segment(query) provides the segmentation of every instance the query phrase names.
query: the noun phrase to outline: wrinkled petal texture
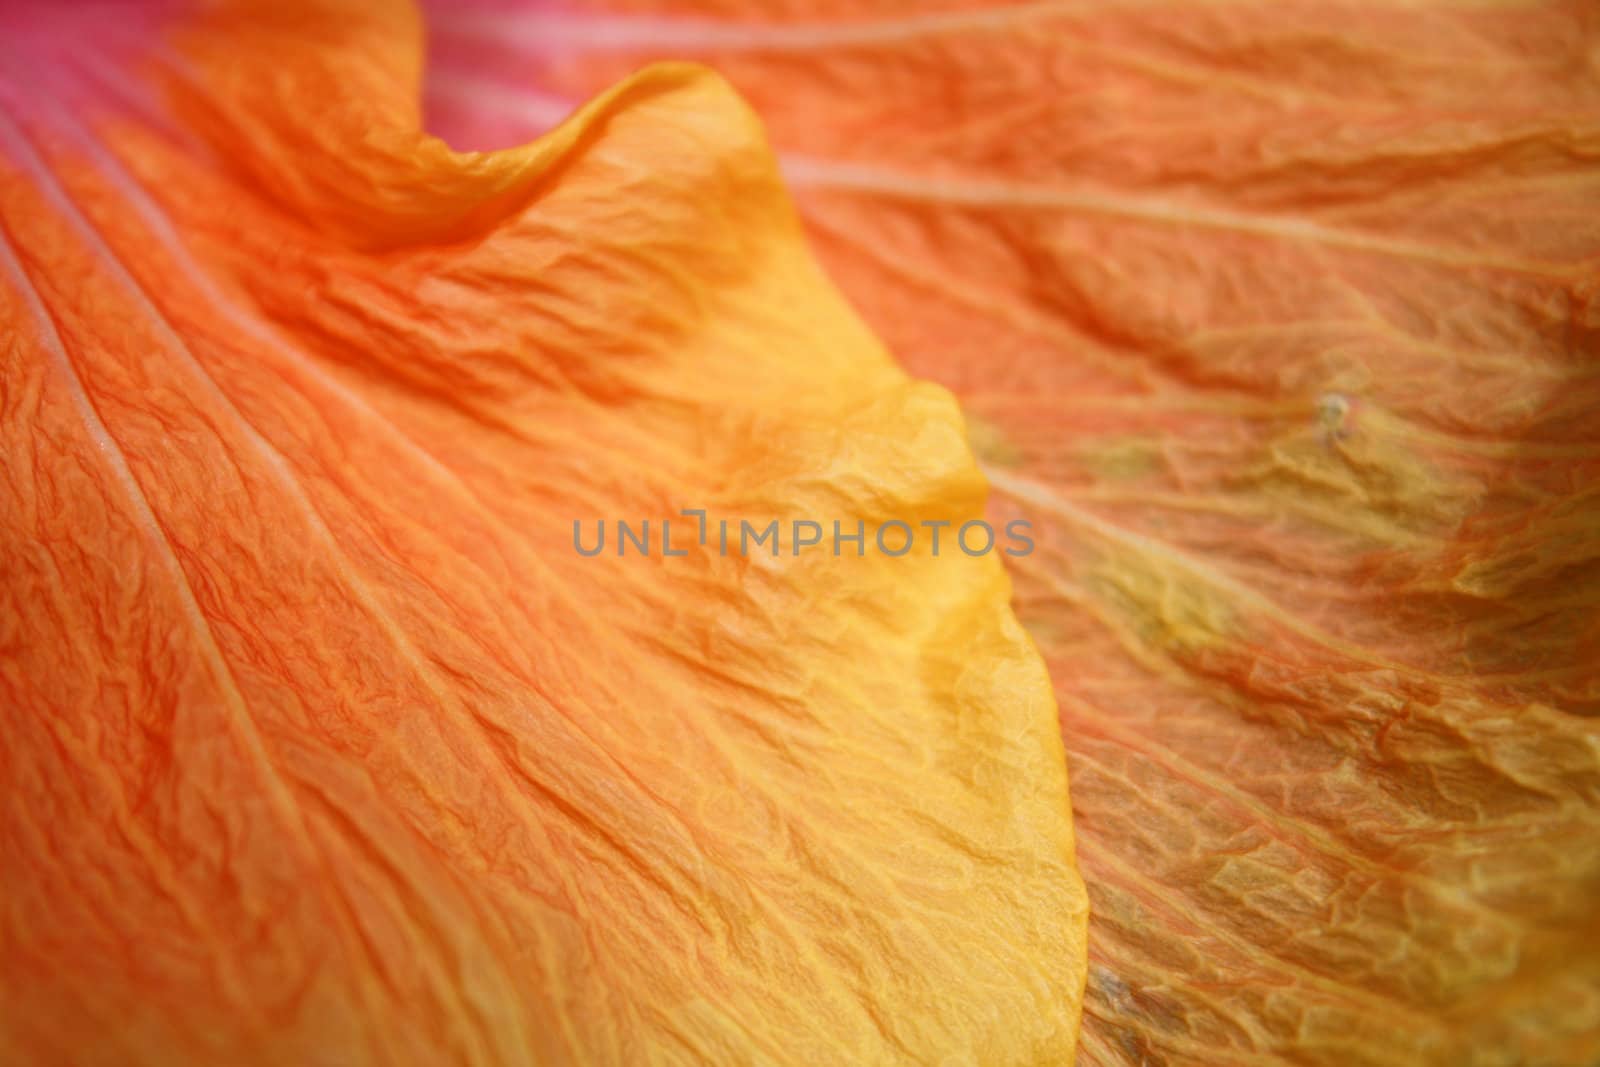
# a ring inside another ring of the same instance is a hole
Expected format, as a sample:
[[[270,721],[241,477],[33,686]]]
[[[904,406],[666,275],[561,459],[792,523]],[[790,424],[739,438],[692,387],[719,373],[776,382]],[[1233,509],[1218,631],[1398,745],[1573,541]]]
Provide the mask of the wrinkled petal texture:
[[[981,515],[986,489],[950,393],[910,381],[818,271],[755,118],[714,74],[664,65],[619,82],[535,144],[463,155],[420,133],[421,22],[403,5],[263,2],[208,5],[204,15],[61,4],[3,9],[0,38],[0,782],[0,1063],[38,1065],[1018,1064],[1069,1062],[1085,978],[1086,897],[1074,866],[1063,751],[1044,663],[1009,608],[1009,577],[993,556],[718,555],[683,538],[680,557],[578,556],[573,520],[664,520],[686,507],[755,520],[967,520]]]
[[[909,370],[951,386],[967,411],[1001,515],[1026,514],[1040,530],[1040,551],[1014,563],[1019,610],[1051,666],[1072,775],[1080,857],[1094,907],[1081,1062],[1097,1064],[1592,1064],[1600,1061],[1600,753],[1600,9],[1588,2],[1022,3],[796,0],[753,7],[733,0],[597,0],[563,6],[437,5],[430,94],[434,127],[468,144],[547,122],[572,98],[652,57],[702,59],[726,74],[768,124],[815,246],[848,295]]]

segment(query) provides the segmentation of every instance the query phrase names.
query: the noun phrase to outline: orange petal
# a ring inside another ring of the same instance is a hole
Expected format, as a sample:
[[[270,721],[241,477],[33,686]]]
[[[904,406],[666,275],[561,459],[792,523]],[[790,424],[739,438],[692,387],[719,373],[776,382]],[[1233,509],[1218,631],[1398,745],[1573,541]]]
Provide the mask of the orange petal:
[[[680,508],[751,521],[966,521],[980,515],[985,491],[949,394],[908,380],[826,283],[809,257],[756,122],[718,78],[692,66],[656,66],[608,90],[538,143],[489,155],[457,154],[417,131],[418,25],[400,5],[237,3],[149,28],[111,22],[93,9],[6,9],[6,70],[75,71],[52,93],[0,76],[0,451],[0,782],[0,1062],[22,1064],[1048,1063],[1071,1058],[1083,979],[1085,900],[1073,863],[1061,745],[1041,660],[1007,608],[1009,581],[995,556],[826,552],[725,555],[695,544]],[[573,522],[651,521],[652,555],[574,552]],[[659,523],[670,518],[682,557],[662,558]]]
[[[614,73],[661,55],[710,61],[752,100],[772,130],[814,242],[843,288],[909,369],[952,386],[965,405],[1003,517],[1022,513],[1039,527],[1039,552],[1015,562],[1019,611],[1048,656],[1062,711],[1084,867],[1094,904],[1085,1063],[1594,1064],[1600,1051],[1600,957],[1593,952],[1600,865],[1600,402],[1600,22],[1592,3],[943,4],[794,0],[757,17],[734,0],[621,0],[509,15],[454,4],[438,16],[433,111],[442,131],[480,141],[535,122]]]

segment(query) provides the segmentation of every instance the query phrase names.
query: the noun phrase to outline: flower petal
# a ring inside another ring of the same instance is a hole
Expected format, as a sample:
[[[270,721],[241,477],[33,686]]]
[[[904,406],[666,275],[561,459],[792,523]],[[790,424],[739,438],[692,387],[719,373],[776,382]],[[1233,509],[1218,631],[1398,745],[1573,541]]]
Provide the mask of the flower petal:
[[[459,4],[437,14],[432,121],[453,139],[486,142],[546,121],[590,85],[658,56],[710,61],[750,98],[772,130],[813,241],[845,291],[910,370],[950,385],[964,403],[1003,517],[1027,515],[1040,531],[1039,551],[1014,563],[1019,610],[1048,657],[1061,708],[1084,866],[1094,901],[1085,1063],[1591,1064],[1600,1053],[1594,925],[1600,768],[1600,419],[1600,26],[1591,3],[982,4],[797,0],[752,12],[731,0],[596,0],[564,6]]]
[[[175,16],[132,45],[93,10],[32,22],[31,63],[76,73],[60,93],[0,75],[0,448],[6,458],[0,512],[0,850],[0,1059],[21,1064],[1052,1063],[1071,1057],[1083,978],[1085,899],[1073,863],[1061,745],[1041,660],[1007,608],[1009,582],[995,557],[793,552],[720,555],[679,511],[766,521],[963,521],[980,516],[985,490],[949,394],[906,379],[809,259],[755,119],[714,75],[690,66],[656,66],[611,88],[537,143],[492,154],[456,154],[418,131],[419,26],[402,5],[233,3]],[[574,552],[573,520],[651,521],[652,555]],[[660,523],[670,518],[683,556],[662,558]]]

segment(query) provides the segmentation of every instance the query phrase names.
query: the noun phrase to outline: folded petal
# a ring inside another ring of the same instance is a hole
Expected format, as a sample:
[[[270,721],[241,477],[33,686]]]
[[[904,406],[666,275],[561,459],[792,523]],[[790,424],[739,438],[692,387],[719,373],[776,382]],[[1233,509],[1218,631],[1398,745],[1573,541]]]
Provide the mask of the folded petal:
[[[657,66],[618,83],[535,143],[490,154],[456,154],[418,130],[419,25],[403,5],[228,3],[190,11],[15,5],[0,13],[0,455],[0,853],[0,1061],[22,1064],[438,1064],[1061,1063],[1071,1058],[1084,973],[1085,896],[1074,867],[1061,743],[1044,666],[1008,607],[1009,581],[995,556],[794,551],[723,554],[682,510],[753,523],[965,522],[981,515],[985,490],[951,397],[899,371],[810,260],[756,120],[717,77],[693,66]],[[651,524],[650,550],[581,555],[599,520]]]
[[[1084,867],[1094,905],[1084,1063],[1592,1064],[1600,1054],[1600,960],[1593,952],[1600,830],[1600,265],[1600,24],[1591,3],[872,4],[803,0],[763,8],[713,0],[591,0],[563,5],[438,5],[431,88],[434,128],[469,144],[547,123],[588,87],[653,57],[703,59],[727,75],[768,122],[813,240],[833,275],[909,370],[948,384],[964,403],[998,501],[994,516],[1032,518],[1040,549],[1014,563],[1019,611],[1048,657],[1061,709]]]

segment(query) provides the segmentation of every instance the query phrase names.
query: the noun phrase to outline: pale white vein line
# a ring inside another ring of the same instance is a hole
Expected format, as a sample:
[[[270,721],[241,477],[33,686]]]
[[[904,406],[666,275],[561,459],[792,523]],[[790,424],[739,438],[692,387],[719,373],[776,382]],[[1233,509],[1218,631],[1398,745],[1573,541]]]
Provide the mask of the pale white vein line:
[[[273,762],[242,693],[172,545],[121,452],[97,416],[91,425],[91,437],[110,465],[118,483],[129,495],[140,521],[174,580],[184,615],[200,642],[203,656],[212,671],[251,760],[257,764],[272,803],[309,858],[325,867],[328,862],[318,846],[285,778]],[[127,288],[131,298],[142,305],[162,333],[176,341],[176,336],[119,261],[113,256],[61,188],[24,134],[4,113],[0,111],[0,145],[33,179],[40,192]],[[340,931],[351,951],[358,952],[352,917],[346,914]],[[75,397],[87,406],[88,396],[74,370]],[[370,982],[358,981],[363,999],[371,996]],[[377,1045],[383,1055],[387,1058],[387,1048]]]
[[[15,249],[8,231],[0,224],[0,269],[11,278],[35,323],[39,339],[51,363],[65,385],[93,446],[131,507],[135,523],[156,553],[178,592],[181,610],[201,641],[202,652],[215,679],[229,699],[239,698],[234,683],[177,557],[120,448],[103,423],[76,370],[55,323]],[[185,888],[156,858],[158,851],[144,830],[119,816],[118,821],[137,852],[149,866],[153,875],[193,929],[220,945],[217,929],[203,918],[203,911]],[[251,1011],[252,999],[232,958],[225,955],[220,962],[223,988],[237,1004]],[[120,784],[106,779],[106,788],[120,792]],[[0,127],[0,141],[6,132]]]
[[[578,17],[540,12],[443,14],[429,21],[433,31],[476,39],[490,39],[537,51],[569,52],[574,49],[593,51],[672,50],[697,51],[807,51],[901,42],[922,37],[1000,29],[1051,16],[1090,11],[1103,5],[1099,3],[1047,1],[974,11],[912,15],[890,20],[779,25],[642,17]]]
[[[421,659],[387,614],[375,602],[368,604],[371,595],[364,582],[349,569],[347,557],[296,477],[287,458],[259,432],[218,385],[150,297],[62,189],[34,153],[25,164],[61,214],[117,280],[155,328],[166,348],[183,361],[199,385],[223,411],[231,415],[248,444],[257,451],[304,515],[315,536],[340,562],[339,573],[359,599],[375,611],[375,619],[396,635],[401,651],[422,671]]]
[[[1239,232],[1283,240],[1347,249],[1460,268],[1476,267],[1562,278],[1575,274],[1577,267],[1565,269],[1550,263],[1495,256],[1466,249],[1443,247],[1332,228],[1304,219],[1223,210],[1165,199],[980,178],[952,177],[923,178],[880,168],[793,155],[782,156],[783,175],[792,187],[853,192],[905,200],[984,208],[1061,210],[1175,226]]]

